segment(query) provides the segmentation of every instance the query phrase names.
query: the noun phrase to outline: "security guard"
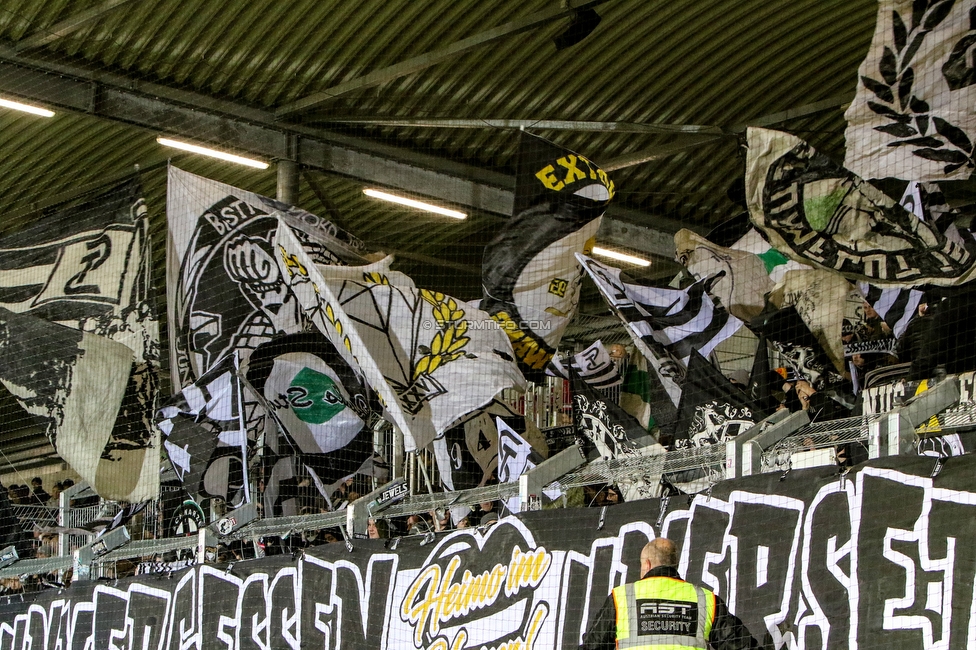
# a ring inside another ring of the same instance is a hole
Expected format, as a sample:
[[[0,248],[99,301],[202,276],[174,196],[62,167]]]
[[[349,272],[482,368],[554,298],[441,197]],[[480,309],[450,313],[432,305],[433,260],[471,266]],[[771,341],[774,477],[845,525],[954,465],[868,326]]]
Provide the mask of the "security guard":
[[[760,647],[741,621],[729,612],[724,602],[710,591],[682,580],[677,571],[678,552],[674,542],[659,537],[647,544],[641,551],[641,580],[614,589],[585,636],[581,650],[606,650],[614,648],[636,650],[688,650],[695,649],[736,650]]]

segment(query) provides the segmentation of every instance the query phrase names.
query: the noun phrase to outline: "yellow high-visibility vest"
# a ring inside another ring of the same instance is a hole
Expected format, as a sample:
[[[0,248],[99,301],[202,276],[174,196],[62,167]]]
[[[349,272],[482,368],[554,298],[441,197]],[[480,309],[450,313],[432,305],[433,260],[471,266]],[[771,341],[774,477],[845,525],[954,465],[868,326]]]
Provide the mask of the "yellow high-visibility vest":
[[[667,577],[651,577],[615,588],[612,593],[616,610],[616,636],[618,649],[641,650],[706,650],[715,614],[715,595],[708,590],[678,579]]]

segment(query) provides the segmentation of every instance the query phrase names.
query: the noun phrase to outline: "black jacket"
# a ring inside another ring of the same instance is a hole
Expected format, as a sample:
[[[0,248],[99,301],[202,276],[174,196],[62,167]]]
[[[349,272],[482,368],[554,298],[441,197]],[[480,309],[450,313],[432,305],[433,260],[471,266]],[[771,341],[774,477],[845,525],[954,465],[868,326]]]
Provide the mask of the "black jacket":
[[[741,620],[731,613],[722,599],[716,596],[715,601],[715,615],[708,641],[710,646],[716,650],[738,650],[760,648],[759,644],[752,636]],[[616,646],[616,610],[611,594],[606,601],[584,637],[584,643],[580,646],[581,650],[613,650]],[[649,571],[644,577],[666,577],[682,579],[674,567],[658,567]]]

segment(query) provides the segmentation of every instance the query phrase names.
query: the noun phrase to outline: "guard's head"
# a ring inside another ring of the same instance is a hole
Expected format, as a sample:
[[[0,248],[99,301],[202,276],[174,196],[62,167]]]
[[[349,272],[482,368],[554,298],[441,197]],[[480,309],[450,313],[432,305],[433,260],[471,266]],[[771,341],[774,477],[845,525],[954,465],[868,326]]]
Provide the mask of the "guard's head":
[[[653,569],[661,566],[672,567],[677,567],[678,563],[678,548],[671,540],[664,538],[656,538],[644,546],[641,552],[641,571],[642,575]]]

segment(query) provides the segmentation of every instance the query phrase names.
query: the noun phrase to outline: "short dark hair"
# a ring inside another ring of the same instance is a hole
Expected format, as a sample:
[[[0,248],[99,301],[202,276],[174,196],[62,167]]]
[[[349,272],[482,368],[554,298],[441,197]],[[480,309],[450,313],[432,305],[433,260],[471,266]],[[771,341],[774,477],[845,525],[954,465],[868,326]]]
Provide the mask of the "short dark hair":
[[[390,525],[388,521],[384,519],[375,519],[374,522],[379,538],[386,539],[390,537]]]

